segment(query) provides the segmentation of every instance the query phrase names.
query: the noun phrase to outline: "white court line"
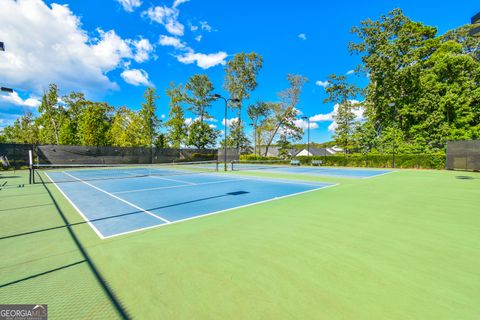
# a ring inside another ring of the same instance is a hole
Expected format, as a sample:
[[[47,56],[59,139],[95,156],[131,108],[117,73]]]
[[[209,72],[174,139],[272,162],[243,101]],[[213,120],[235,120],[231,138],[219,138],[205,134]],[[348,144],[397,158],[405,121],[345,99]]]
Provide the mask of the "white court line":
[[[81,216],[84,220],[94,231],[101,239],[105,239],[105,237],[94,225],[83,213],[74,203],[63,191],[52,179],[48,174],[49,173],[45,173],[45,174],[48,178],[55,186],[59,191],[67,200],[73,207]]]
[[[168,178],[166,178],[162,176],[149,175],[146,177],[152,178],[159,179],[163,180],[176,182],[181,183],[188,185],[195,185],[195,183],[185,181],[181,180],[174,179]]]
[[[119,197],[91,184],[76,177],[66,172],[62,172],[65,174],[93,188],[110,196],[127,204],[134,208],[150,215],[154,217],[167,223],[168,223],[172,222],[162,217],[142,208],[130,202]]]
[[[362,177],[362,179],[366,179],[373,178],[384,175],[394,173],[399,171],[388,171],[390,172],[386,172],[381,174],[371,175],[373,176]]]
[[[132,233],[165,226],[179,223],[187,221],[205,217],[216,214],[230,211],[251,206],[255,205],[269,202],[281,199],[299,195],[315,191],[332,187],[339,185],[337,184],[330,184],[328,185],[320,186],[317,188],[300,192],[294,193],[279,197],[275,197],[270,199],[259,201],[248,204],[230,208],[217,211],[209,213],[183,219],[172,221],[169,223],[146,227],[120,233],[105,237],[106,238],[110,238]]]
[[[238,181],[249,180],[245,178],[236,178],[238,179],[233,179],[216,181],[203,183],[194,183],[190,185],[178,185],[174,186],[158,187],[141,189],[125,190],[127,191],[112,192],[112,194],[120,194],[129,193],[140,192],[156,190],[170,189],[177,188],[185,188],[193,186],[199,186],[206,185],[229,182]]]

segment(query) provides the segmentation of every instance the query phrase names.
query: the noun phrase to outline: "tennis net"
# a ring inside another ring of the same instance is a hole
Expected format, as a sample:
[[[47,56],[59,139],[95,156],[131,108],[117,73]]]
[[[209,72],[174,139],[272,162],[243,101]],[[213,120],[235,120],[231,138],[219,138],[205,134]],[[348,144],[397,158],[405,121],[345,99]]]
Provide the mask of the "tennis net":
[[[231,171],[257,170],[265,170],[285,167],[290,165],[290,160],[239,160],[231,162]]]
[[[124,164],[120,165],[104,164],[32,164],[31,177],[33,183],[40,182],[52,182],[56,183],[69,182],[77,182],[97,180],[124,179],[145,177],[152,176],[166,176],[192,174],[217,172],[219,166],[217,161],[201,161],[197,162],[177,162],[157,164]]]

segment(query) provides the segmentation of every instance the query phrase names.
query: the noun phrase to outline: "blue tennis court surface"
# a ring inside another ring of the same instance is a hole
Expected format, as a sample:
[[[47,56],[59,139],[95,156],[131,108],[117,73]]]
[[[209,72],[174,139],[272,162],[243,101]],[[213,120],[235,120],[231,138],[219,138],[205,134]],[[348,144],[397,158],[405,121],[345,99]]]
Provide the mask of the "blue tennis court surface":
[[[353,178],[369,178],[393,172],[392,170],[376,169],[359,169],[322,167],[304,166],[274,166],[268,167],[268,165],[253,164],[245,164],[239,163],[234,165],[234,170],[240,171],[244,170],[253,171],[268,171],[277,173],[298,174],[304,175],[327,176]]]
[[[103,170],[68,170],[59,172],[50,172],[46,174],[59,189],[97,234],[100,238],[105,238],[191,219],[231,209],[323,188],[332,184],[273,179],[264,179],[224,174],[198,173],[188,174],[156,175],[140,177],[130,177],[126,179],[102,179]]]

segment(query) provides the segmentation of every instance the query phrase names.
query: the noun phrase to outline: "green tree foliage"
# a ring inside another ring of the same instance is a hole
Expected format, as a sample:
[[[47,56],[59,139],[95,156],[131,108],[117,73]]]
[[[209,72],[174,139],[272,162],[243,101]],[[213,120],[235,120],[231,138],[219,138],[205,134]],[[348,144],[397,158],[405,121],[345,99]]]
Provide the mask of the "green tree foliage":
[[[346,76],[340,76],[333,74],[328,77],[329,86],[327,86],[326,91],[328,97],[324,99],[324,102],[331,102],[336,103],[338,107],[334,119],[337,125],[335,129],[334,139],[338,146],[342,147],[347,153],[353,146],[353,136],[356,124],[354,123],[355,117],[353,110],[356,106],[351,100],[359,93],[359,88],[351,84],[346,81]]]
[[[201,122],[203,122],[205,118],[210,118],[210,115],[208,113],[207,108],[211,106],[213,101],[216,99],[212,97],[214,87],[207,75],[199,75],[197,74],[190,77],[185,87],[184,101],[189,105],[188,109],[198,117]]]
[[[305,77],[298,75],[288,74],[287,79],[290,85],[289,87],[279,93],[280,103],[275,103],[270,105],[272,112],[272,116],[267,119],[260,127],[266,137],[266,141],[265,156],[268,152],[268,148],[273,142],[276,136],[280,133],[295,140],[300,140],[303,134],[303,130],[295,125],[295,121],[298,113],[296,107],[299,103],[300,99],[300,95],[304,84],[309,80]]]
[[[203,149],[210,148],[215,146],[218,135],[217,130],[212,129],[207,123],[196,120],[190,125],[189,130],[188,141],[188,145],[193,146],[199,149]]]
[[[281,134],[280,137],[277,142],[277,146],[279,147],[279,157],[283,159],[287,159],[291,157],[290,152],[292,149],[292,145],[285,134]]]
[[[4,142],[10,143],[14,143],[33,144],[38,143],[38,135],[39,135],[37,126],[35,124],[35,118],[31,112],[27,112],[22,116],[20,118],[16,119],[12,126],[6,126],[2,134]]]
[[[479,40],[468,36],[469,27],[462,27],[448,32],[443,36],[436,36],[437,29],[414,21],[404,15],[400,9],[395,9],[375,22],[369,19],[361,22],[359,26],[353,28],[352,32],[359,38],[358,42],[349,44],[350,52],[361,55],[362,63],[357,69],[369,74],[369,83],[365,89],[365,99],[364,103],[366,120],[369,124],[368,133],[377,132],[375,149],[386,150],[388,145],[392,144],[393,136],[402,138],[398,146],[402,149],[420,149],[433,152],[443,150],[448,139],[474,139],[479,137],[479,74],[480,70],[478,57],[479,51]]]
[[[121,107],[115,111],[115,112],[109,132],[109,140],[113,146],[124,147],[133,147],[141,145],[144,141],[144,137],[142,135],[142,129],[140,126],[141,123],[139,114],[126,107]]]
[[[236,136],[236,139],[238,143],[237,148],[240,148],[241,141],[246,135],[238,130],[243,130],[242,117],[241,113],[242,109],[243,100],[250,98],[250,92],[254,90],[258,85],[257,80],[257,76],[263,65],[263,57],[255,52],[249,53],[240,53],[235,55],[227,64],[225,68],[225,74],[224,89],[229,92],[231,98],[239,99],[239,102],[229,104],[232,109],[237,111],[238,125]]]
[[[184,101],[184,97],[182,93],[183,87],[180,85],[176,87],[172,82],[169,89],[168,88],[166,92],[170,99],[170,106],[169,117],[165,125],[167,129],[166,142],[173,148],[180,148],[186,141],[188,134],[188,129],[185,123],[184,110],[183,112],[182,104]]]
[[[64,103],[65,114],[59,134],[59,143],[66,145],[76,145],[80,144],[79,138],[77,134],[78,130],[78,123],[80,118],[86,107],[87,101],[83,93],[71,92],[71,93],[62,97],[63,105]]]
[[[58,88],[55,84],[51,84],[48,91],[44,93],[41,104],[38,109],[40,116],[37,121],[39,127],[40,141],[45,144],[60,144],[59,132],[66,117],[64,107],[59,102],[59,93]]]
[[[111,124],[111,113],[114,108],[106,103],[88,102],[87,106],[80,116],[78,124],[78,138],[81,145],[94,146],[104,146],[109,145],[109,131]]]
[[[263,122],[268,118],[271,112],[271,105],[268,103],[259,101],[254,104],[250,105],[247,109],[247,114],[252,123],[253,127],[253,132],[255,144],[255,154],[256,152],[256,148],[258,144],[262,139],[262,135],[261,130]]]
[[[241,122],[237,120],[238,121],[231,121],[229,133],[227,139],[227,147],[232,148],[239,148],[242,150],[249,150],[250,144],[250,142],[248,138],[245,133],[244,128],[243,122]]]
[[[153,147],[156,140],[160,124],[160,122],[156,114],[156,101],[158,98],[154,88],[147,88],[144,94],[144,98],[145,102],[143,103],[141,108],[138,113],[138,117],[140,126],[140,131],[142,138],[140,146]]]

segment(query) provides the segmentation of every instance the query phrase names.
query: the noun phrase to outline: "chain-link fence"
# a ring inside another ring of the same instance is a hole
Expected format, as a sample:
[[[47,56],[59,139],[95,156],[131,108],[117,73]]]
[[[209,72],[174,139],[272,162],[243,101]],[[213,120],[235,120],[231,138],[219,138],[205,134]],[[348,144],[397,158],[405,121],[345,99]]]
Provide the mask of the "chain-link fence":
[[[460,141],[447,141],[447,153],[446,168],[450,170],[459,170],[480,171],[480,140],[464,140]]]

